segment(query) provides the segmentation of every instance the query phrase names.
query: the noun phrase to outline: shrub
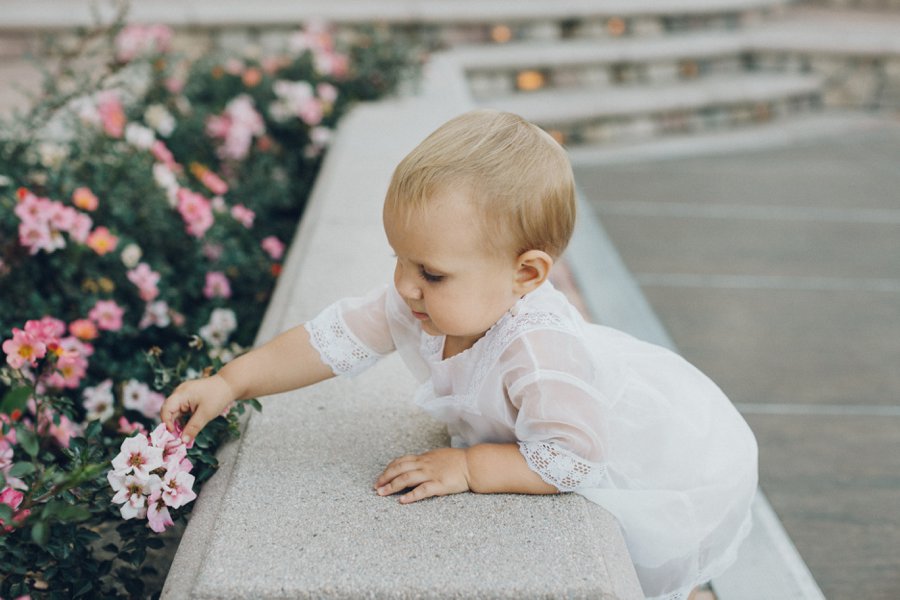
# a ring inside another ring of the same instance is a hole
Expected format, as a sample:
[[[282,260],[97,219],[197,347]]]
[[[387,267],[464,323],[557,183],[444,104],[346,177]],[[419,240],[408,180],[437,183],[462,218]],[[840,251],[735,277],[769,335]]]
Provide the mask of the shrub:
[[[153,595],[145,586],[147,552],[165,545],[157,534],[188,516],[194,492],[214,473],[218,445],[239,432],[238,419],[248,403],[241,403],[206,427],[189,449],[157,425],[160,402],[182,379],[207,375],[251,344],[281,267],[281,261],[336,123],[352,104],[391,92],[406,72],[408,49],[377,29],[353,30],[338,41],[326,27],[308,27],[291,36],[286,53],[258,58],[210,55],[188,62],[168,51],[172,33],[164,27],[128,26],[121,20],[80,37],[81,56],[92,42],[105,68],[78,77],[66,61],[48,78],[44,94],[30,111],[0,126],[6,133],[0,140],[0,336],[5,364],[0,370],[0,568],[0,597],[120,597]]]

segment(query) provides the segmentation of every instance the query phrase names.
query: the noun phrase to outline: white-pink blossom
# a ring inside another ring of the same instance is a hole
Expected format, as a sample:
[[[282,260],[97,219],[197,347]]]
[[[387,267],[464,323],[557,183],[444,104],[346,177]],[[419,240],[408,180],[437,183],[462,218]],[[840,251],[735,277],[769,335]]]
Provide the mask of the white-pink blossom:
[[[125,385],[123,389],[123,404],[125,408],[137,411],[146,417],[151,419],[158,418],[159,411],[165,399],[163,395],[153,391],[145,384],[134,379],[130,379]]]
[[[107,473],[107,478],[115,494],[111,501],[120,505],[123,518],[146,518],[151,529],[160,533],[174,523],[169,510],[181,507],[195,499],[197,494],[192,489],[195,479],[190,473],[193,465],[186,457],[187,447],[180,439],[181,429],[176,426],[175,432],[169,432],[164,424],[159,424],[148,438],[141,433],[128,440],[139,439],[127,445],[123,442],[122,451],[113,462],[114,469]],[[136,451],[146,452],[147,447],[154,450],[161,459],[162,464],[154,467],[148,478],[121,466],[128,463],[122,459],[123,455],[133,456]]]
[[[162,494],[162,489],[157,489],[151,493],[148,499],[147,514],[148,524],[151,529],[158,533],[164,532],[166,528],[174,524]]]
[[[171,324],[171,311],[166,301],[159,301],[151,302],[146,305],[144,314],[139,324],[139,328],[142,329],[152,326],[163,328]]]
[[[82,403],[87,412],[85,419],[105,421],[114,415],[115,398],[112,389],[113,383],[111,379],[107,379],[97,385],[85,388],[82,394],[83,401]]]
[[[147,512],[146,499],[153,491],[161,488],[161,480],[156,474],[144,479],[132,474],[125,475],[111,470],[107,475],[107,479],[116,494],[112,497],[112,503],[121,504],[120,511],[123,518],[127,520],[134,518],[144,518]]]
[[[142,432],[124,440],[120,448],[120,452],[112,461],[113,468],[118,474],[123,476],[131,474],[144,481],[149,480],[153,470],[163,466],[162,449],[151,446],[147,437]]]
[[[174,508],[178,508],[192,501],[196,498],[196,494],[192,489],[193,484],[195,479],[193,475],[184,471],[175,471],[169,470],[162,479],[162,497],[166,505]]]
[[[220,348],[224,346],[232,332],[236,329],[237,323],[235,313],[230,309],[225,309],[217,308],[212,311],[209,322],[199,329],[199,335],[208,343],[215,348]]]

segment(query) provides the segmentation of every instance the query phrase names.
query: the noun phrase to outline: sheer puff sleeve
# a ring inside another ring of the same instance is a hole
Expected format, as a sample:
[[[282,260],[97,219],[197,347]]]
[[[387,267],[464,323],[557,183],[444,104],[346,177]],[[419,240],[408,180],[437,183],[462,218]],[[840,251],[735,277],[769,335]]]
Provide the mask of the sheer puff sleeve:
[[[515,432],[519,447],[530,468],[541,476],[543,480],[563,492],[574,491],[581,488],[601,486],[606,474],[605,460],[607,439],[603,417],[604,397],[595,384],[594,366],[584,345],[577,336],[570,333],[551,330],[538,330],[522,335],[511,343],[504,356],[513,366],[506,374],[504,382],[510,402],[518,410],[515,423]]]
[[[327,307],[318,315],[303,325],[310,335],[310,342],[318,352],[323,362],[330,367],[336,375],[355,375],[361,372],[395,349],[394,342],[386,313],[386,304],[390,287],[386,286],[375,290],[363,297],[346,298],[336,302]]]

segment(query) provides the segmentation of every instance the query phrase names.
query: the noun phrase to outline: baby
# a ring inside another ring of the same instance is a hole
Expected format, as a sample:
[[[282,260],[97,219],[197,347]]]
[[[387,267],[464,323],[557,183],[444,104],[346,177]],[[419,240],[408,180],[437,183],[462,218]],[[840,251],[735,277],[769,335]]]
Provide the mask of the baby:
[[[160,415],[171,431],[176,420],[191,415],[183,431],[188,441],[234,400],[272,394],[316,383],[335,375],[355,375],[395,349],[420,382],[414,402],[448,427],[452,447],[396,458],[373,484],[379,496],[403,492],[401,504],[458,492],[548,494],[573,491],[605,508],[617,518],[646,596],[679,599],[729,566],[750,527],[750,506],[757,486],[757,446],[749,427],[716,385],[678,355],[615,330],[588,323],[547,278],[571,237],[575,219],[574,178],[565,152],[546,132],[512,114],[482,110],[466,113],[439,127],[396,167],[383,209],[384,230],[397,258],[393,283],[362,297],[337,301],[314,318],[227,364],[214,376],[181,384],[165,402]]]

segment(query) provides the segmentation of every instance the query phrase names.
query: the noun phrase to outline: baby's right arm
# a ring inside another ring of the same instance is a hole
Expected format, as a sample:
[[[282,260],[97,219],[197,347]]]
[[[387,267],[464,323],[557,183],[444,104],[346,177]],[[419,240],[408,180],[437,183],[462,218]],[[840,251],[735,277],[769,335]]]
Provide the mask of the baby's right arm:
[[[287,331],[261,346],[233,360],[211,377],[184,382],[165,400],[159,415],[169,431],[175,431],[174,423],[183,415],[192,415],[184,428],[182,438],[186,443],[195,438],[206,424],[220,414],[233,401],[278,393],[310,385],[334,376],[332,369],[323,363],[318,352],[311,344],[307,330],[301,325]]]

